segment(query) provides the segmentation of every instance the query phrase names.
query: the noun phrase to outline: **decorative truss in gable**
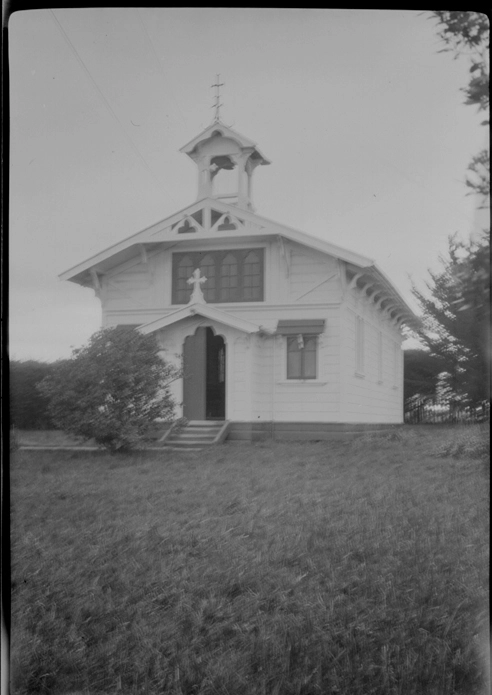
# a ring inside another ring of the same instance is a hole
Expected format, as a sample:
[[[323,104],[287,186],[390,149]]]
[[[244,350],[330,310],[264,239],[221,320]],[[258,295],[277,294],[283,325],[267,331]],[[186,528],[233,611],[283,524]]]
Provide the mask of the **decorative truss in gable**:
[[[190,234],[202,232],[216,232],[233,231],[238,230],[242,231],[253,228],[262,228],[258,225],[254,225],[241,217],[228,211],[218,210],[214,205],[203,205],[205,206],[191,213],[183,213],[181,217],[170,226],[168,230],[177,234]]]

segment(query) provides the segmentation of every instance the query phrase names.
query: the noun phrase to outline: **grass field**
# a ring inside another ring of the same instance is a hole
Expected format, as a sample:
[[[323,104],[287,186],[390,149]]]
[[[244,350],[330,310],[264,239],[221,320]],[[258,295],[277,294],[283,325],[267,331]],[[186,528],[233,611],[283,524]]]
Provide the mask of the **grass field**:
[[[15,436],[19,445],[35,446],[76,446],[81,445],[88,446],[95,445],[94,440],[83,440],[67,434],[59,430],[15,430]]]
[[[478,428],[407,428],[399,435],[334,443],[225,445],[201,453],[149,452],[126,457],[102,454],[17,451],[11,463],[12,525],[12,624],[11,647],[12,693],[68,694],[285,695],[445,695],[487,694],[489,472]]]

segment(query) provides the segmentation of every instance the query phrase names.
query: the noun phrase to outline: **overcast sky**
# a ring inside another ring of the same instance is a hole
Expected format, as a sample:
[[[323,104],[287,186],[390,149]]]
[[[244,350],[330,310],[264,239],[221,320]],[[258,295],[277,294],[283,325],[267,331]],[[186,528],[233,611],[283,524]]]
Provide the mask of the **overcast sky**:
[[[433,22],[413,11],[112,8],[37,10],[13,14],[9,26],[11,161],[10,180],[10,356],[15,359],[53,360],[69,356],[72,347],[80,347],[101,324],[100,304],[92,290],[57,280],[59,274],[105,248],[194,202],[196,194],[195,164],[178,150],[213,121],[213,83],[218,72],[224,82],[222,120],[255,142],[273,164],[255,170],[254,199],[257,213],[373,258],[414,308],[409,274],[421,288],[428,267],[438,268],[438,254],[445,252],[447,235],[457,232],[465,238],[481,225],[477,203],[463,184],[469,159],[484,146],[487,134],[474,107],[464,105],[461,89],[469,79],[469,63],[442,52]]]

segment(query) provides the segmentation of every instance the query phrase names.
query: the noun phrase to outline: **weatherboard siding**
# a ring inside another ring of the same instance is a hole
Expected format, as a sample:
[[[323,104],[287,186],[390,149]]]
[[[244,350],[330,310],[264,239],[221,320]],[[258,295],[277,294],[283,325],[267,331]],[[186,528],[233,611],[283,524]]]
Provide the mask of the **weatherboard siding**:
[[[343,392],[341,413],[343,421],[352,422],[381,422],[398,423],[403,421],[402,393],[403,385],[401,338],[398,329],[376,312],[366,301],[362,299],[342,308],[342,328],[341,343]],[[357,357],[357,316],[364,321],[363,362],[362,369],[358,368]],[[379,354],[380,346],[382,350],[381,358]],[[379,338],[381,332],[381,343]]]
[[[280,320],[325,320],[324,332],[318,336],[318,370],[316,380],[288,380],[286,370],[286,336],[251,335],[200,317],[189,317],[158,332],[163,358],[179,367],[185,338],[200,325],[211,325],[226,340],[226,416],[229,420],[257,423],[281,422],[288,423],[397,423],[402,421],[403,381],[400,332],[367,297],[354,290],[347,292],[340,276],[340,263],[334,258],[289,241],[276,239],[260,243],[265,249],[265,300],[261,302],[215,304],[220,310],[262,326],[266,331],[274,332]],[[142,325],[159,319],[179,308],[171,304],[172,276],[172,250],[149,253],[147,263],[139,255],[102,277],[103,326],[123,324]],[[356,373],[356,316],[364,320],[364,367],[362,375]],[[177,405],[176,416],[182,416],[183,382],[179,378],[171,387]],[[229,237],[214,247],[238,247],[259,246],[258,240],[235,241]],[[206,244],[196,241],[191,250],[206,248]]]
[[[336,259],[289,243],[290,257],[289,284],[289,300],[293,302],[307,303],[335,301],[339,300],[339,292],[340,282],[338,274],[338,265]]]
[[[275,353],[273,374],[275,383],[273,388],[274,400],[271,419],[284,421],[303,422],[317,421],[322,422],[335,422],[339,420],[340,377],[339,334],[340,330],[339,311],[336,306],[323,310],[321,318],[326,318],[325,332],[318,336],[317,369],[317,378],[302,380],[287,379],[287,340],[285,336],[276,336],[275,341]]]
[[[102,282],[104,297],[104,311],[128,309],[137,310],[152,307],[153,276],[151,263],[145,264],[140,262],[130,264],[126,263],[120,268],[102,277]]]
[[[319,318],[322,306],[340,303],[341,288],[337,260],[289,242],[271,241],[261,244],[265,249],[264,302],[228,303],[215,304],[220,309],[261,324],[273,331],[279,318]],[[171,304],[172,284],[172,250],[149,253],[147,264],[142,262],[139,255],[101,277],[103,289],[102,298],[103,325],[114,325],[118,323],[141,324],[156,320],[179,307]],[[230,238],[219,243],[215,247],[231,248],[239,246],[243,248],[258,246],[258,241],[233,242]],[[208,247],[197,241],[191,250],[202,250]]]
[[[264,421],[268,421],[272,419],[273,377],[273,337],[267,337],[263,338],[255,338],[253,342],[252,365],[251,375],[252,391],[252,413],[251,420],[260,422]]]

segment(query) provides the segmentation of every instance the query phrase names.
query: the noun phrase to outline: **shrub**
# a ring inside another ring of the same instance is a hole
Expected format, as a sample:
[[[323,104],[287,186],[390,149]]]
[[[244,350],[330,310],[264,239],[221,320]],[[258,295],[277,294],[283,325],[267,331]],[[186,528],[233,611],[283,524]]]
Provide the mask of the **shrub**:
[[[111,451],[137,449],[157,418],[168,420],[172,418],[174,406],[169,390],[169,384],[177,375],[175,368],[168,365],[159,357],[157,344],[153,336],[144,336],[130,327],[119,326],[101,330],[94,334],[87,345],[74,351],[71,359],[62,364],[59,369],[40,384],[39,389],[49,400],[49,412],[56,426],[68,433],[86,439],[93,439],[100,445]]]

